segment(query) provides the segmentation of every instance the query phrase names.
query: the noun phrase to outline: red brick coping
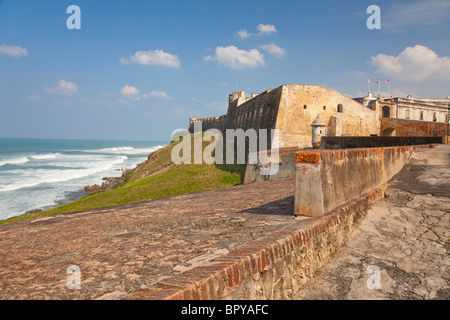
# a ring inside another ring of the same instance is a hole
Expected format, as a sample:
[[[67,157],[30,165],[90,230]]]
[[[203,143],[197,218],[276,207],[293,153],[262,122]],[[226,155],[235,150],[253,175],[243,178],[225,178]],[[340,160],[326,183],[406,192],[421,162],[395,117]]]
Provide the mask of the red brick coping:
[[[389,153],[399,153],[403,150],[414,150],[418,148],[427,148],[431,146],[437,146],[437,144],[418,145],[406,146],[390,147],[368,148],[338,149],[340,150],[323,150],[319,149],[315,150],[296,152],[296,163],[305,163],[320,164],[321,161],[325,161],[332,164],[332,161],[338,161],[345,158],[353,158],[357,157],[361,158],[365,158],[373,156],[378,156],[382,157]]]

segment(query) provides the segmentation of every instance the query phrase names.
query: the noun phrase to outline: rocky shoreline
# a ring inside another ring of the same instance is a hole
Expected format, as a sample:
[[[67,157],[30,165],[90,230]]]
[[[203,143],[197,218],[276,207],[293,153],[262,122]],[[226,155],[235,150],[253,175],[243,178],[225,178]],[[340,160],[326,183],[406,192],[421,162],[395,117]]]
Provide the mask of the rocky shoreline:
[[[100,190],[109,190],[117,186],[120,182],[122,178],[123,177],[105,177],[101,179],[103,181],[101,185],[96,184],[89,186],[89,185],[84,187],[84,191],[86,194],[90,194],[96,192]]]

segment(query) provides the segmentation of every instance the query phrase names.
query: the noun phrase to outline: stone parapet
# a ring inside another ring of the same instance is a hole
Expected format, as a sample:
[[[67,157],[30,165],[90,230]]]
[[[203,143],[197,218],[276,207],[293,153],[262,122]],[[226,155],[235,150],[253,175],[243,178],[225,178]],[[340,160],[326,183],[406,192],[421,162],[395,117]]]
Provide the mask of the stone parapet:
[[[362,148],[352,149],[305,151],[297,153],[296,159],[295,188],[295,207],[294,214],[314,217],[323,215],[330,211],[380,187],[388,182],[408,161],[412,153],[416,148],[425,146],[415,146],[390,147],[382,148]]]

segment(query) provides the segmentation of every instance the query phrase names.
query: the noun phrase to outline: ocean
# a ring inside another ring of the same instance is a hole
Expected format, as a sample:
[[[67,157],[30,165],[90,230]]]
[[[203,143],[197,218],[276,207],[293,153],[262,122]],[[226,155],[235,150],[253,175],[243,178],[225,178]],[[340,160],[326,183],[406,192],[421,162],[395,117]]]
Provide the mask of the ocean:
[[[169,142],[117,141],[67,140],[33,139],[20,139],[0,138],[0,220],[21,215],[30,210],[39,209],[45,210],[74,200],[82,195],[81,191],[87,185],[102,184],[102,177],[121,177],[123,165],[130,169],[146,160],[150,153],[165,146]]]

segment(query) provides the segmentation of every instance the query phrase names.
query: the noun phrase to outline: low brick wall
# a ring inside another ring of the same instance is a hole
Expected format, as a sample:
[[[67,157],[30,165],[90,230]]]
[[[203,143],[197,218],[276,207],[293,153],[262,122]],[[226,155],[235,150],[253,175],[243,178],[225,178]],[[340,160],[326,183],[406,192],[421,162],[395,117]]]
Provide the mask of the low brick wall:
[[[128,296],[126,300],[262,300],[289,299],[314,276],[315,272],[322,268],[328,261],[334,252],[346,242],[350,233],[367,211],[371,204],[384,196],[385,186],[363,196],[340,208],[322,217],[314,219],[301,220],[248,245],[236,249],[221,257],[215,259],[208,264],[194,268],[179,275],[159,281],[150,289],[145,289]]]
[[[404,146],[402,147],[374,148],[359,149],[325,150],[302,152],[297,153],[295,185],[295,215],[320,216],[330,211],[380,187],[388,182],[395,174],[399,172],[408,161],[415,148],[424,146]]]

